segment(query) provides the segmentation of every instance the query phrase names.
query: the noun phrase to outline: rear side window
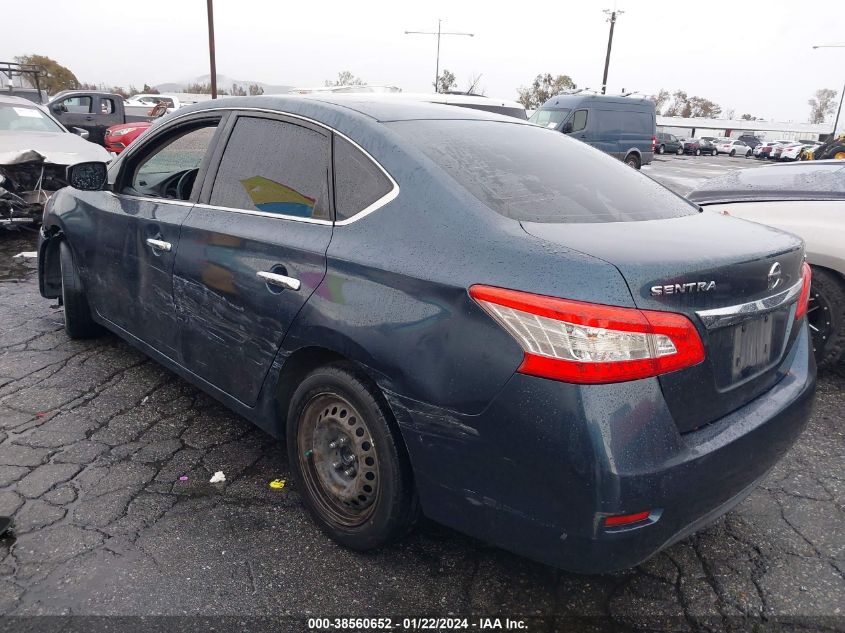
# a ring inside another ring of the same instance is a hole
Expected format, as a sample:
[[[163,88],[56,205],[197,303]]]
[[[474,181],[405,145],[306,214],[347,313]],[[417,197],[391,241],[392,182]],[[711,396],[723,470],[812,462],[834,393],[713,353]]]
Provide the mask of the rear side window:
[[[610,110],[596,110],[592,113],[596,116],[598,132],[610,135],[636,135],[651,136],[654,132],[654,121],[652,116],[645,112]]]
[[[253,117],[239,117],[224,152],[209,201],[211,205],[296,217],[330,220],[328,192],[329,140],[327,136],[305,127],[282,121]]]
[[[399,121],[386,124],[419,148],[457,182],[492,210],[506,217],[522,221],[553,223],[615,222],[663,219],[696,214],[698,210],[693,205],[622,162],[560,133],[524,124],[489,121],[426,120],[422,121]]]
[[[339,221],[347,219],[361,212],[378,201],[393,190],[393,184],[378,166],[354,145],[340,136],[334,135],[334,164],[336,219]]]

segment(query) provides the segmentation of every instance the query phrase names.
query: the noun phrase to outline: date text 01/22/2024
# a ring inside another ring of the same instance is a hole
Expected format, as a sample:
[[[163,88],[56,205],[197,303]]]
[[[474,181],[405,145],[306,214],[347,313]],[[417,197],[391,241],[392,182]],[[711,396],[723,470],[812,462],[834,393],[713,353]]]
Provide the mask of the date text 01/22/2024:
[[[309,618],[307,624],[308,630],[321,631],[344,630],[354,631],[367,630],[443,630],[447,629],[460,630],[528,630],[526,622],[521,619],[502,618],[496,617],[465,618],[421,617],[396,619],[388,618]]]

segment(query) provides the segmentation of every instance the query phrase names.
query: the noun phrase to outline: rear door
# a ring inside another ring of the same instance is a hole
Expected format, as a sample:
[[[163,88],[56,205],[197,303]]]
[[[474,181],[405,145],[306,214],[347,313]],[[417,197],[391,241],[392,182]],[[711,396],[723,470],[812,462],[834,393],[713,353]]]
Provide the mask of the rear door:
[[[231,131],[224,148],[215,158],[216,168],[208,174],[200,199],[182,226],[181,237],[174,270],[174,294],[181,335],[181,357],[183,366],[248,406],[256,402],[262,384],[290,324],[326,274],[326,254],[333,228],[330,133],[321,127],[279,114],[241,113],[230,123]]]

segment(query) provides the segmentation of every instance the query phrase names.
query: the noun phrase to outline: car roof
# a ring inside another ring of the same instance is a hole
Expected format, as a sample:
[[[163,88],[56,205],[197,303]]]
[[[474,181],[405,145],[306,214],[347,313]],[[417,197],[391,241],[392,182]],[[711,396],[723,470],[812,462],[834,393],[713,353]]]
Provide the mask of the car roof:
[[[823,161],[802,161],[789,164],[765,166],[759,168],[734,170],[725,175],[708,180],[699,188],[686,196],[692,201],[703,205],[720,203],[785,200],[845,200],[845,162],[838,160],[825,160]]]
[[[467,107],[396,98],[392,95],[376,93],[313,93],[304,95],[267,95],[247,97],[228,97],[192,104],[179,109],[175,114],[182,115],[195,111],[232,108],[258,108],[308,116],[320,122],[330,123],[340,115],[356,115],[380,122],[439,119],[468,120],[487,120],[529,125],[529,123],[516,118]]]
[[[618,96],[586,94],[562,94],[550,98],[540,106],[540,109],[549,108],[575,108],[582,104],[593,102],[597,104],[616,106],[618,105],[623,106],[627,109],[654,112],[654,104],[650,99],[642,98],[631,98]]]

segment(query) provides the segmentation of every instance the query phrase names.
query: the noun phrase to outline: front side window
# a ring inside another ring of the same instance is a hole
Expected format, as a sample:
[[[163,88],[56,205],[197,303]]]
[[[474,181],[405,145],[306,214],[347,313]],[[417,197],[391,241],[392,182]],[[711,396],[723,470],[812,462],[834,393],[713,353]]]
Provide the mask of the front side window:
[[[210,200],[210,205],[288,216],[327,220],[331,220],[328,196],[329,138],[323,134],[303,126],[277,120],[254,117],[239,117],[226,146],[213,187]]]
[[[64,130],[48,116],[36,107],[12,105],[0,105],[0,131],[45,132],[64,132]]]
[[[340,136],[334,135],[334,174],[336,219],[340,221],[352,217],[378,201],[393,190],[393,183],[375,163],[351,143]]]
[[[200,166],[210,148],[219,120],[200,122],[186,127],[160,145],[155,141],[151,141],[154,147],[148,154],[142,154],[132,161],[136,166],[131,182],[131,187],[138,193],[159,197],[187,200]]]
[[[60,106],[63,111],[70,113],[91,113],[92,109],[92,98],[89,96],[80,96],[76,97],[70,97],[60,102]]]
[[[697,208],[661,185],[606,154],[562,135],[530,125],[490,121],[420,120],[384,123],[421,150],[448,175],[490,209],[509,218],[522,221],[554,223],[599,222],[617,222],[661,219],[697,214]]]
[[[576,110],[573,116],[572,131],[575,132],[580,131],[586,128],[588,111],[586,110]]]

